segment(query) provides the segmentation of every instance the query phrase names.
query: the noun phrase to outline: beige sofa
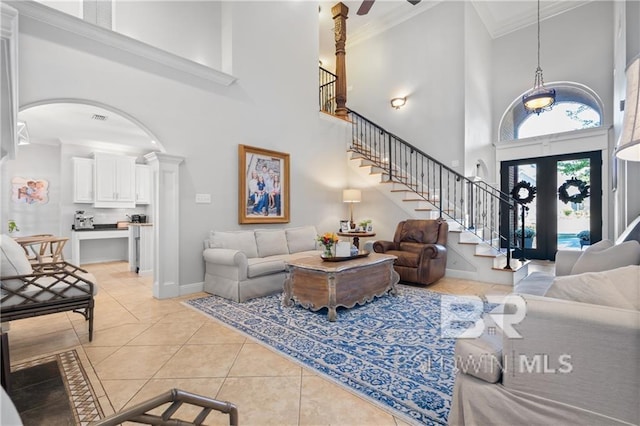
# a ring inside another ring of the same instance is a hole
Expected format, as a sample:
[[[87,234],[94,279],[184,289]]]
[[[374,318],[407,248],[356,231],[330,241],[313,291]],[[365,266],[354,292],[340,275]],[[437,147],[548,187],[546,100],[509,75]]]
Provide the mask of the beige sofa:
[[[205,248],[203,254],[205,265],[204,291],[239,302],[276,293],[282,291],[285,278],[285,260],[295,258],[319,255],[316,245],[317,232],[314,226],[306,226],[284,229],[265,229],[241,231],[211,231],[209,239],[205,241]]]
[[[555,264],[555,275],[539,272],[532,273],[515,285],[514,292],[536,295],[544,295],[551,286],[556,277],[575,275],[587,272],[600,272],[630,265],[640,265],[640,243],[634,239],[623,240],[619,239],[615,243],[609,240],[603,240],[592,245],[583,251],[573,250],[560,250],[556,253]]]
[[[508,336],[501,327],[485,328],[497,332],[493,334],[486,332],[477,338],[456,340],[455,357],[458,369],[454,388],[452,405],[448,420],[449,425],[479,424],[486,425],[601,424],[614,425],[639,423],[640,370],[638,360],[640,353],[640,266],[632,265],[602,272],[589,272],[556,278],[543,296],[523,294],[511,296],[523,298],[524,316],[514,327],[521,337]],[[503,306],[508,314],[515,304]]]

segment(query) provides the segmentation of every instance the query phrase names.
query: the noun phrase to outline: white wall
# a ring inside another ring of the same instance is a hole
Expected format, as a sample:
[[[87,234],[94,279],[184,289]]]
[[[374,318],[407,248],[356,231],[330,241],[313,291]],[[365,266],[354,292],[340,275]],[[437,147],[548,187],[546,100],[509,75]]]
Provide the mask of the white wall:
[[[495,182],[491,179],[495,174],[491,127],[492,119],[491,105],[492,93],[490,85],[492,69],[491,58],[492,41],[490,36],[471,2],[465,2],[465,40],[464,45],[465,59],[464,76],[465,94],[464,103],[465,111],[464,172],[465,176],[478,175],[488,182]]]
[[[455,159],[461,164],[454,170],[462,173],[464,158],[464,18],[465,4],[461,2],[443,2],[421,14],[383,33],[349,48],[347,55],[348,86],[353,88],[348,93],[347,106],[351,108],[435,158],[450,166]],[[398,111],[390,107],[390,98],[408,95],[407,105]]]
[[[138,40],[218,70],[221,68],[221,3],[209,1],[182,1],[115,1],[113,5],[113,30]]]
[[[59,234],[62,229],[60,218],[61,199],[63,193],[66,189],[63,185],[61,178],[60,161],[60,151],[59,146],[35,145],[20,146],[15,160],[9,160],[3,163],[1,174],[2,184],[0,188],[1,210],[2,220],[0,224],[4,233],[7,229],[7,220],[14,219],[20,230],[19,235],[23,236],[46,233]],[[48,202],[44,204],[39,203],[29,204],[12,202],[12,187],[11,180],[16,177],[38,180],[46,180],[48,184]]]
[[[54,34],[45,39],[22,32],[20,39],[20,84],[21,106],[43,99],[62,98],[92,99],[129,113],[153,132],[169,154],[183,156],[185,160],[180,167],[180,223],[179,227],[180,283],[185,285],[203,280],[202,241],[211,229],[239,229],[237,218],[237,145],[244,144],[286,152],[291,154],[291,222],[288,226],[314,224],[320,232],[336,229],[344,207],[340,200],[342,188],[346,185],[346,163],[335,159],[343,158],[346,147],[343,128],[320,133],[317,99],[317,60],[318,56],[317,5],[307,2],[235,2],[229,5],[233,18],[231,41],[234,74],[239,80],[230,87],[219,86],[206,90],[101,58],[101,48],[97,47],[94,54],[59,45]],[[195,193],[212,193],[212,204],[195,204]],[[276,25],[283,17],[287,17],[287,25]]]

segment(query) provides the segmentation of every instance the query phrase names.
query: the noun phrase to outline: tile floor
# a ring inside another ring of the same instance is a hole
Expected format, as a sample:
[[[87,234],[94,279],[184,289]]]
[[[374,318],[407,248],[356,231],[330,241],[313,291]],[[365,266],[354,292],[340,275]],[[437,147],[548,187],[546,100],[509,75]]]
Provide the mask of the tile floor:
[[[94,340],[89,343],[87,325],[81,314],[63,313],[12,322],[9,335],[11,360],[13,365],[36,356],[76,348],[99,398],[100,404],[107,415],[173,388],[178,388],[235,403],[239,408],[240,424],[245,425],[306,425],[329,424],[356,425],[402,425],[406,424],[374,405],[197,312],[180,304],[182,300],[205,295],[201,293],[168,300],[155,300],[151,293],[151,278],[138,276],[128,271],[126,262],[83,265],[94,274],[99,284],[99,292],[96,299]],[[451,278],[444,278],[428,289],[451,294],[469,294],[510,293],[511,287]],[[207,418],[208,424],[228,424],[228,416],[215,412]],[[542,263],[535,270],[550,269],[553,264]]]

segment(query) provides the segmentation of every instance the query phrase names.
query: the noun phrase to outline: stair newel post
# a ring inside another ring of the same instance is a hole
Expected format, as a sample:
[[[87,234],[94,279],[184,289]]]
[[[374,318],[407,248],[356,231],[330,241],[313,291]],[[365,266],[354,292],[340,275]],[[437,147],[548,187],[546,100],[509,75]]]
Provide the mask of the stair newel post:
[[[506,239],[507,243],[506,248],[506,266],[502,269],[508,270],[512,270],[511,264],[512,254],[511,250],[512,248],[512,237],[510,219],[506,223]],[[503,205],[499,209],[499,216],[506,214],[508,218],[512,218],[512,211],[517,208],[517,204],[508,199],[499,198],[499,202]],[[499,219],[499,223],[503,223],[502,219]],[[506,212],[505,208],[504,204],[506,204]],[[502,232],[499,233],[502,235]]]
[[[507,238],[507,251],[506,255],[507,257],[506,262],[507,262],[505,267],[503,268],[509,270],[511,270],[512,269],[511,264],[511,260],[512,256],[511,251],[511,239],[510,235]],[[507,233],[510,234],[509,232]]]
[[[526,213],[529,209],[526,205],[522,204],[521,205],[521,232],[522,230],[521,239],[521,256],[519,260],[523,262],[526,261],[525,252],[525,219]]]
[[[345,58],[346,52],[345,48],[346,40],[346,22],[349,9],[342,3],[338,3],[331,8],[332,15],[334,22],[334,29],[336,54],[336,68],[335,72],[337,76],[336,87],[336,116],[346,119],[347,115],[347,110],[346,106],[347,98],[346,65]]]

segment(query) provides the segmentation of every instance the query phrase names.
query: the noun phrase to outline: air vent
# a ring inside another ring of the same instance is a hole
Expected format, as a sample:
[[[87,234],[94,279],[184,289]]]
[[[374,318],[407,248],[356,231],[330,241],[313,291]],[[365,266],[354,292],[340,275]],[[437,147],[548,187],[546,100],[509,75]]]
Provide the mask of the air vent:
[[[109,118],[107,116],[98,114],[93,114],[92,119],[100,121],[105,121]]]

